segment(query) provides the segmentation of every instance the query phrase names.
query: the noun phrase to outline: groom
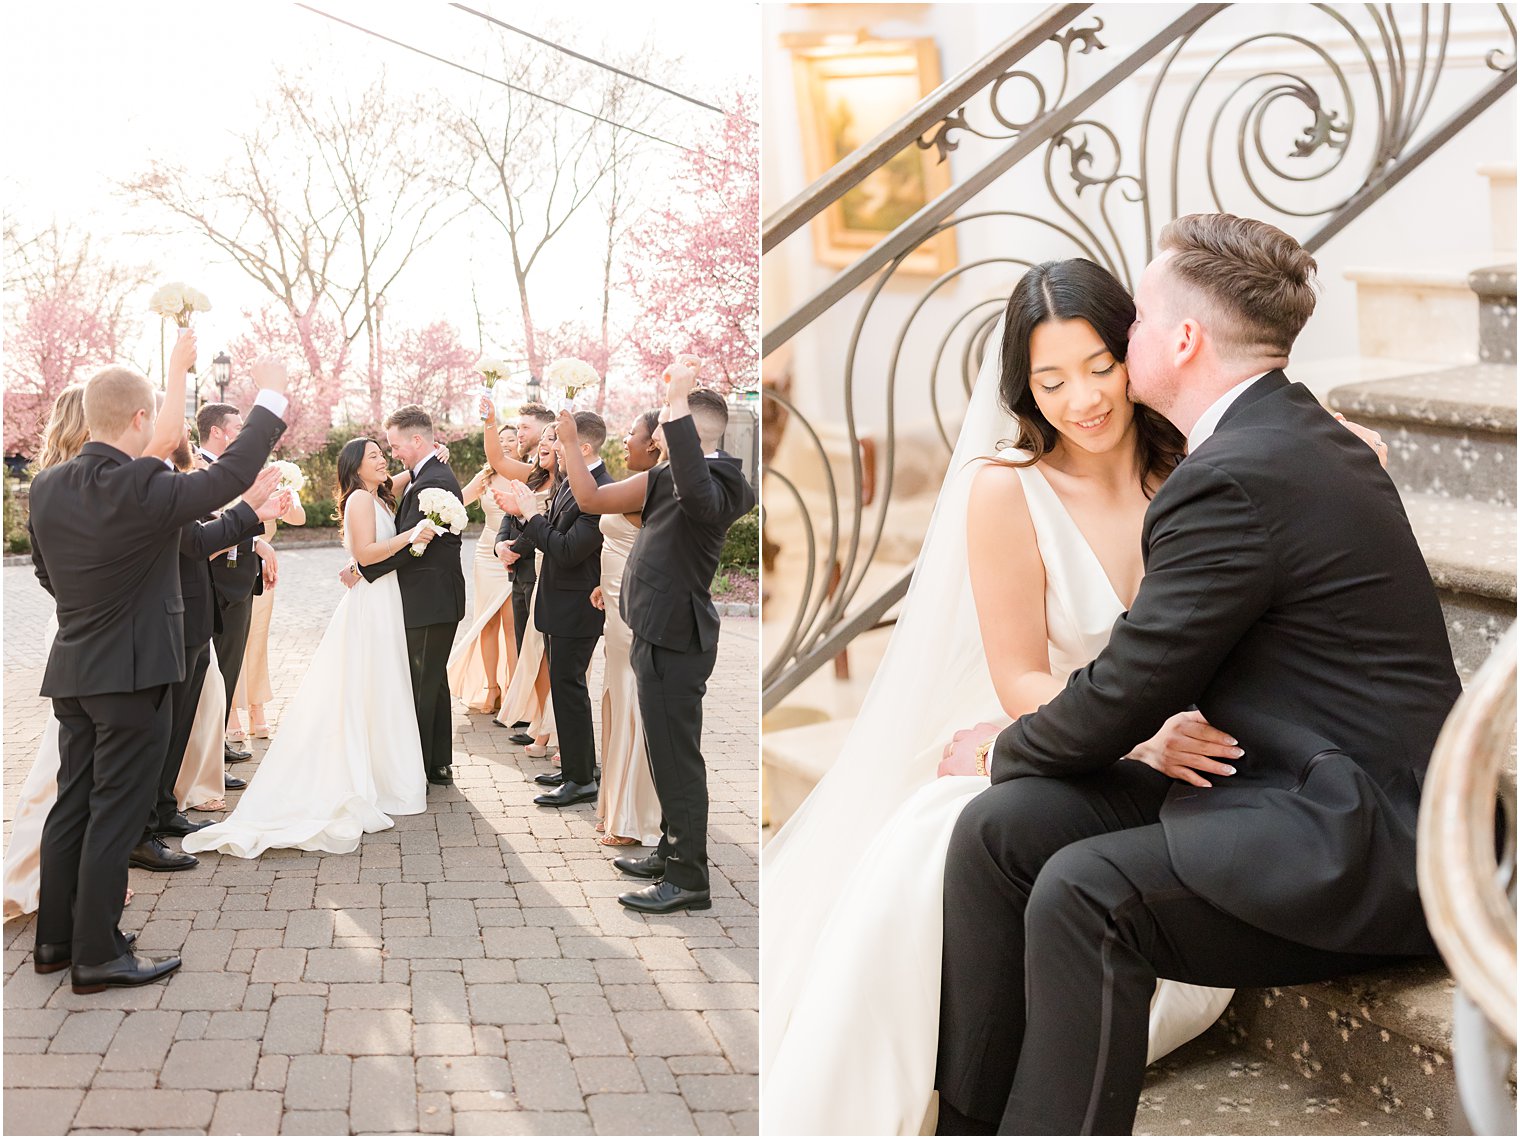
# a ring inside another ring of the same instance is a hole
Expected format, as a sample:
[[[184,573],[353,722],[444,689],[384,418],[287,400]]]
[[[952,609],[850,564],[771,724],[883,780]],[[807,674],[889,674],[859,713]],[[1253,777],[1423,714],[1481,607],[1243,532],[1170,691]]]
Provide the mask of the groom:
[[[1134,398],[1163,414],[1188,438],[1188,456],[1153,497],[1142,531],[1146,575],[1132,607],[1116,621],[1108,647],[1050,702],[989,740],[992,786],[961,813],[947,857],[939,1067],[940,1133],[1122,1134],[1132,1129],[1146,1061],[1149,1002],[1158,976],[1217,988],[1295,984],[1370,968],[1398,956],[1434,953],[1415,886],[1415,831],[1423,775],[1438,733],[1460,690],[1434,588],[1394,486],[1372,452],[1280,371],[1314,304],[1312,258],[1289,236],[1264,223],[1221,214],[1183,216],[1166,227],[1138,288],[1127,362]],[[1245,749],[1235,774],[1201,789],[1120,757],[1175,713],[1194,705]]]
[[[452,720],[446,665],[457,627],[465,612],[465,586],[460,554],[461,536],[444,531],[435,533],[420,557],[413,556],[409,546],[387,560],[358,566],[358,573],[371,582],[392,571],[397,572],[402,601],[410,673],[425,770],[429,784],[452,784]],[[383,424],[392,454],[409,467],[413,476],[396,509],[395,522],[398,535],[416,526],[424,517],[418,498],[424,489],[440,488],[462,499],[461,488],[451,469],[436,455],[432,420],[420,406],[410,404],[394,411]]]

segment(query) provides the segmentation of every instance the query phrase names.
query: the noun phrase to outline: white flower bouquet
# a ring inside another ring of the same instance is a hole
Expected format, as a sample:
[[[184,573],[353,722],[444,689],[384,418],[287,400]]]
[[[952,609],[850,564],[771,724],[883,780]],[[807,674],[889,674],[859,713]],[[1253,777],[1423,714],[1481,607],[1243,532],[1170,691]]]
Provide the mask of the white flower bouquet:
[[[484,379],[481,396],[492,400],[498,421],[504,416],[506,404],[510,397],[507,381],[509,367],[504,361],[494,357],[482,357],[476,365],[476,369]],[[487,417],[482,413],[483,420]]]
[[[543,380],[565,393],[559,410],[569,410],[579,392],[597,387],[602,383],[602,379],[590,364],[580,359],[567,357],[556,360],[545,369]]]
[[[277,487],[279,491],[290,491],[293,495],[298,497],[300,490],[304,487],[306,480],[304,473],[296,464],[287,460],[276,460],[273,465],[280,471],[280,477]]]
[[[211,303],[205,294],[183,283],[174,282],[161,286],[150,299],[149,310],[166,319],[172,319],[181,328],[189,327],[191,312],[207,312],[211,310]]]
[[[441,488],[431,487],[421,491],[418,496],[419,505],[424,515],[424,522],[418,525],[426,525],[440,532],[446,531],[456,534],[462,534],[468,522],[466,507],[457,496]],[[414,541],[410,548],[411,556],[420,557],[425,552],[426,544]]]

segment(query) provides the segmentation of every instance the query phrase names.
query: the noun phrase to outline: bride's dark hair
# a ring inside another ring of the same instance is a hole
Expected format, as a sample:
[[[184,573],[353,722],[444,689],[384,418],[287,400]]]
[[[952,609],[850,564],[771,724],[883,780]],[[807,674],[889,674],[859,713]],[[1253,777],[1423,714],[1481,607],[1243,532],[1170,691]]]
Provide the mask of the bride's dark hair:
[[[1059,433],[1039,410],[1030,386],[1030,341],[1035,328],[1047,321],[1081,319],[1092,327],[1116,362],[1126,358],[1128,331],[1135,318],[1135,303],[1117,279],[1098,265],[1084,258],[1039,263],[1031,267],[1017,284],[1006,307],[1001,355],[1000,401],[1016,418],[1019,434],[1010,444],[1032,456],[1013,465],[1032,466],[1055,446]],[[1163,481],[1185,454],[1185,440],[1173,425],[1149,408],[1135,404],[1137,470],[1149,496],[1152,483]]]
[[[340,540],[343,536],[344,509],[348,499],[355,491],[364,489],[363,483],[358,474],[367,446],[374,441],[366,437],[358,437],[347,442],[340,451],[337,462],[338,498],[335,516],[339,524]],[[394,511],[396,504],[392,481],[388,476],[386,481],[376,488],[375,493],[388,508]]]

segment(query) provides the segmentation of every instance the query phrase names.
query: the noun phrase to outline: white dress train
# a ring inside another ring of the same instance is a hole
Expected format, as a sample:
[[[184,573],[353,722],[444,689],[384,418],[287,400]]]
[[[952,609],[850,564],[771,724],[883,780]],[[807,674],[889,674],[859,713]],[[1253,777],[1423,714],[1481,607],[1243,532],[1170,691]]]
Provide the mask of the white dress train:
[[[294,696],[288,703],[269,748],[232,814],[224,821],[185,837],[181,847],[191,853],[212,849],[249,859],[274,846],[347,854],[357,848],[362,834],[392,827],[391,815],[425,812],[427,790],[409,672],[400,591],[394,572],[373,582],[361,581],[345,592]],[[394,517],[375,501],[376,538],[382,541],[395,536]],[[347,517],[359,504],[351,501],[345,516],[346,543],[353,533]]]
[[[947,705],[913,712],[932,717],[942,729],[913,765],[922,781],[871,839],[837,892],[813,942],[799,941],[795,952],[778,943],[766,954],[761,1116],[765,1134],[920,1134],[933,1091],[938,1039],[943,925],[943,880],[950,836],[962,807],[991,784],[987,777],[933,777],[943,749],[953,731],[983,721],[1006,722],[990,683],[967,683]],[[1052,673],[1061,677],[1088,663],[1102,650],[1123,607],[1095,554],[1038,468],[1018,468],[1046,571],[1046,617]],[[1162,980],[1151,1005],[1149,1062],[1199,1034],[1221,1013],[1232,992]],[[829,820],[812,816],[807,825],[827,829]],[[786,939],[784,927],[766,933]]]

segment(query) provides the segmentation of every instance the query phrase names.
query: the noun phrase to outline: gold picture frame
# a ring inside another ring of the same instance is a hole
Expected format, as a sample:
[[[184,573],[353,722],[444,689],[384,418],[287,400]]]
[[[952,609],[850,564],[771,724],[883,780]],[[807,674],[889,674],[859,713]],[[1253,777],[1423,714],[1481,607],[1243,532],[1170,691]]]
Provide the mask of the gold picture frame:
[[[896,120],[941,83],[936,43],[931,38],[839,41],[841,37],[830,36],[788,44],[792,53],[808,180],[813,181]],[[950,170],[934,150],[922,150],[911,143],[812,221],[815,259],[835,268],[849,265],[950,186]],[[936,276],[954,267],[957,255],[954,232],[949,230],[925,242],[907,258],[897,272]]]

